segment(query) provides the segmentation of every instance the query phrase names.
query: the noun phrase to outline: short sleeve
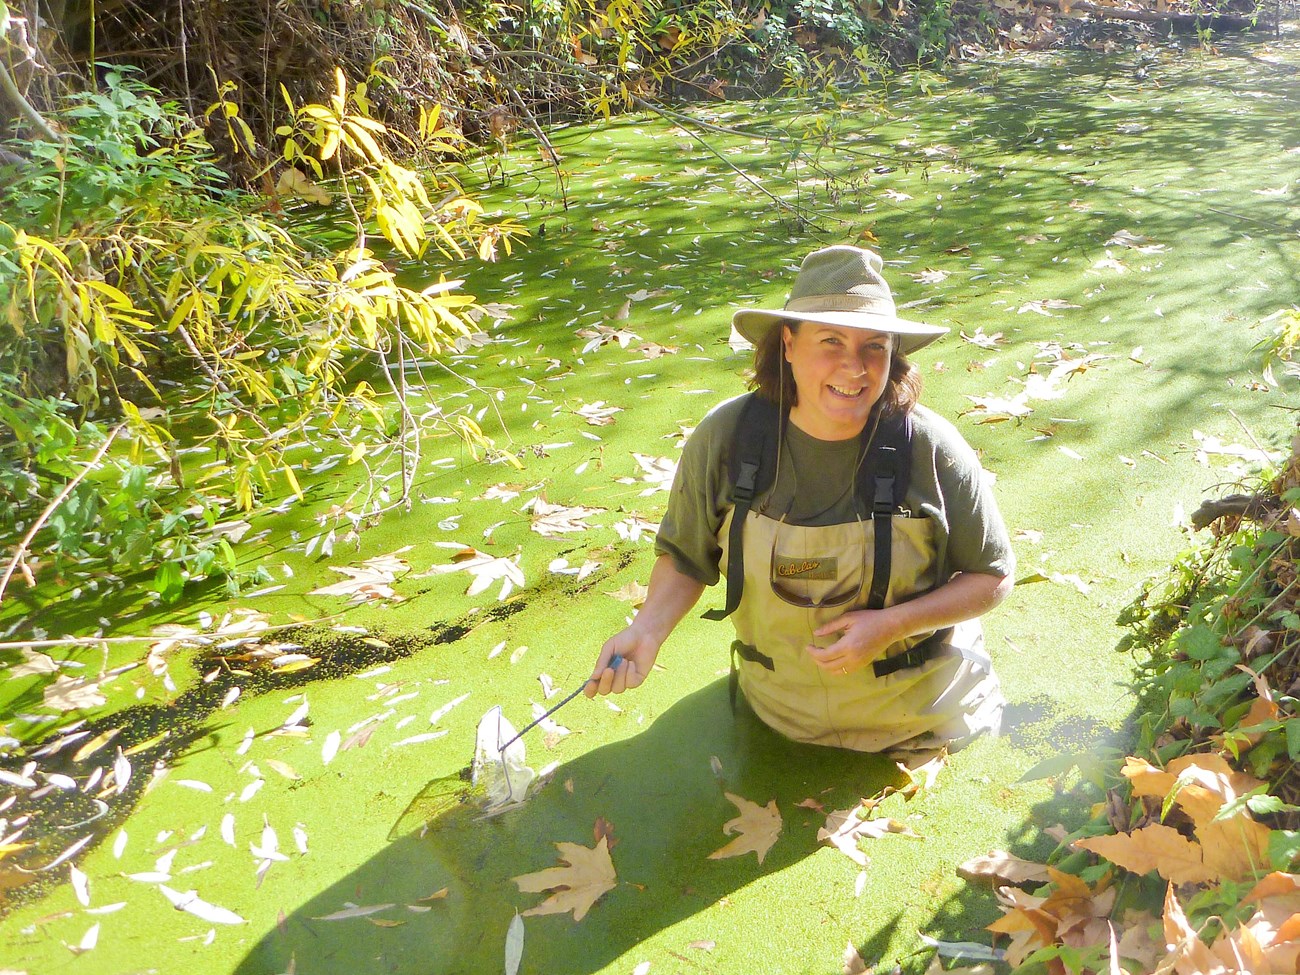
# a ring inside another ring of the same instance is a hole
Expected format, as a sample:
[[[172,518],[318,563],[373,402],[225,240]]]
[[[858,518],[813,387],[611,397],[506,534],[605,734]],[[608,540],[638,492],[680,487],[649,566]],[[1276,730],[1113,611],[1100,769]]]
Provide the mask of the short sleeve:
[[[672,484],[666,513],[661,521],[655,544],[657,553],[670,556],[679,571],[708,586],[718,582],[721,551],[718,536],[727,511],[728,483],[726,477],[726,460],[744,402],[744,396],[721,404],[702,419],[687,441]]]
[[[990,484],[976,453],[951,424],[932,413],[917,409],[925,432],[924,443],[918,442],[913,462],[926,461],[931,465],[947,526],[946,572],[974,572],[1006,577],[1015,574],[1015,559],[1009,536]]]

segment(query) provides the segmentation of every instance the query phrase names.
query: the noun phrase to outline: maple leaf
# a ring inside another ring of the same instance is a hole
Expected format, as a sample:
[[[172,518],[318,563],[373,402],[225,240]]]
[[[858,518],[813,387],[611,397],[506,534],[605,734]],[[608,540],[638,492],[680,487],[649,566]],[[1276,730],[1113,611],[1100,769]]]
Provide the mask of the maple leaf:
[[[943,749],[936,755],[923,763],[912,766],[904,762],[896,762],[896,766],[909,782],[899,790],[909,800],[924,792],[934,788],[940,773],[948,761],[947,750]]]
[[[670,490],[676,472],[677,462],[669,458],[657,458],[633,452],[633,456],[643,470],[642,480],[651,486],[641,492],[641,496],[646,496],[659,492],[666,492]],[[636,483],[634,478],[620,478],[617,482],[629,484]]]
[[[1025,860],[1003,851],[994,851],[986,855],[973,858],[961,864],[956,870],[964,879],[987,882],[995,886],[1008,884],[1018,886],[1030,884],[1041,884],[1047,882],[1049,878],[1048,868],[1044,865]]]
[[[972,334],[968,335],[963,331],[959,333],[962,339],[981,348],[993,349],[1004,343],[1003,333],[999,332],[989,335],[984,332],[982,326],[978,326]]]
[[[57,672],[60,666],[47,654],[35,651],[28,647],[22,647],[21,652],[24,662],[10,667],[7,675],[9,679],[26,676]]]
[[[552,890],[551,896],[544,902],[523,912],[524,917],[563,913],[572,910],[575,922],[580,921],[603,894],[616,886],[617,878],[608,849],[607,838],[602,836],[593,849],[575,843],[559,842],[555,844],[559,851],[562,867],[554,867],[513,878],[520,891],[534,893]]]
[[[627,541],[639,541],[643,535],[652,535],[657,532],[659,527],[658,523],[653,523],[634,515],[627,519],[615,523],[613,527],[620,537]]]
[[[590,339],[580,353],[584,355],[599,348],[604,345],[617,342],[621,348],[626,349],[629,344],[634,341],[642,341],[641,337],[632,332],[605,325],[597,325],[593,328],[581,329],[575,333],[578,337]]]
[[[780,835],[782,821],[774,798],[765,807],[732,793],[725,793],[727,799],[736,806],[741,814],[724,824],[723,831],[726,835],[736,834],[736,838],[723,847],[709,855],[709,859],[724,859],[743,855],[750,852],[756,853],[760,865],[768,851]]]
[[[1126,229],[1121,229],[1113,234],[1105,243],[1106,246],[1115,245],[1132,249],[1144,254],[1151,254],[1160,253],[1166,250],[1166,245],[1154,242],[1153,238],[1131,232]]]
[[[1167,960],[1172,962],[1172,967],[1180,973],[1203,973],[1207,975],[1225,970],[1215,960],[1209,949],[1189,923],[1175,895],[1173,883],[1169,883],[1166,893],[1163,924],[1166,942],[1171,952]],[[1169,970],[1162,961],[1160,968]]]
[[[330,566],[331,570],[344,574],[348,579],[313,590],[311,595],[349,595],[352,602],[386,599],[401,602],[403,598],[392,589],[390,584],[396,580],[398,574],[409,570],[409,564],[395,553],[365,560],[360,567],[348,567]],[[409,550],[409,546],[400,551]]]
[[[631,603],[634,608],[638,608],[643,604],[648,592],[647,587],[633,580],[619,590],[605,592],[619,600]]]
[[[1145,874],[1155,870],[1165,879],[1178,883],[1202,883],[1218,879],[1218,874],[1205,863],[1202,847],[1172,828],[1158,823],[1153,823],[1126,834],[1093,837],[1075,841],[1075,847],[1091,851],[1136,874]]]
[[[918,836],[904,823],[890,818],[860,819],[858,813],[864,807],[860,804],[849,809],[832,811],[828,815],[824,826],[818,829],[817,841],[828,841],[860,866],[867,866],[868,859],[857,844],[860,838],[877,838],[892,833],[914,837]]]

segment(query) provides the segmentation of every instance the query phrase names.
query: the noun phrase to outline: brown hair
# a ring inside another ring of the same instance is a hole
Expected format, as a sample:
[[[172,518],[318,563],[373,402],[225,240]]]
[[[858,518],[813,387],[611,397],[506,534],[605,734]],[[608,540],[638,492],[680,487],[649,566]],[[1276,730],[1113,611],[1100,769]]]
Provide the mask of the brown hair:
[[[791,367],[784,354],[781,322],[768,328],[754,349],[754,372],[748,385],[759,397],[785,409],[797,405],[797,392]],[[883,415],[906,414],[918,402],[922,387],[921,372],[903,355],[897,351],[897,340],[895,337],[889,377],[879,404]],[[783,323],[796,334],[801,324],[796,320]]]

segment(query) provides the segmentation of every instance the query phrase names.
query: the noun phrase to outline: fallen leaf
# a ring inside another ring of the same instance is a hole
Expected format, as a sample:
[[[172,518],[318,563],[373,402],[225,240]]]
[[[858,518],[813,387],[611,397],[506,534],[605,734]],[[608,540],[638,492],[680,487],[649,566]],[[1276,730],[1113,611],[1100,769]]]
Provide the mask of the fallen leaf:
[[[968,880],[984,882],[997,886],[1009,884],[1017,886],[1046,883],[1049,878],[1047,866],[1022,859],[1004,851],[994,851],[986,855],[970,859],[957,868],[958,875]]]
[[[581,506],[568,507],[561,505],[553,505],[538,496],[524,506],[525,510],[531,510],[533,517],[532,530],[545,537],[555,537],[560,535],[588,530],[591,526],[585,523],[586,518],[602,513],[604,509],[592,508]]]
[[[229,924],[239,924],[246,923],[245,919],[231,911],[209,903],[199,898],[196,891],[190,890],[183,893],[171,889],[164,884],[160,884],[158,888],[177,910],[184,911],[210,923]]]
[[[617,878],[609,853],[606,839],[602,837],[592,849],[574,843],[560,842],[555,844],[560,854],[561,867],[554,867],[513,878],[520,891],[534,893],[552,890],[551,896],[541,904],[524,912],[524,917],[562,913],[572,910],[575,922],[580,921],[603,894],[616,886]]]
[[[524,588],[526,581],[517,558],[495,557],[470,548],[455,556],[451,564],[433,566],[421,576],[463,571],[470,573],[474,578],[465,595],[473,596],[482,593],[497,580],[501,580],[501,586],[497,596],[497,600],[504,600],[515,587]]]
[[[392,908],[395,904],[389,903],[362,906],[351,903],[347,903],[344,909],[324,916],[314,916],[313,920],[328,921],[334,921],[365,917]]]
[[[107,699],[100,691],[98,683],[92,682],[85,678],[60,675],[54,683],[44,688],[43,701],[45,706],[61,711],[95,707],[105,704]]]
[[[832,811],[828,815],[824,826],[818,830],[817,841],[828,841],[860,866],[866,867],[868,859],[857,844],[860,838],[877,838],[892,833],[914,837],[918,836],[906,824],[890,818],[867,819],[858,817],[858,813],[864,806],[860,804],[849,809]]]
[[[505,948],[504,975],[517,975],[522,958],[524,941],[524,923],[522,917],[516,912],[510,923],[507,933]]]
[[[848,942],[842,957],[842,975],[865,975],[870,971],[852,942]]]
[[[725,793],[727,799],[735,805],[741,814],[724,824],[723,831],[726,836],[736,834],[736,838],[723,847],[709,855],[709,859],[720,859],[740,856],[750,852],[756,853],[760,865],[768,851],[780,835],[782,822],[775,800],[771,800],[765,807],[731,793]]]
[[[1093,852],[1134,873],[1142,875],[1156,870],[1162,877],[1175,883],[1202,883],[1217,880],[1218,874],[1206,865],[1201,845],[1188,839],[1173,828],[1157,823],[1152,823],[1128,833],[1093,837],[1075,841],[1075,847]]]

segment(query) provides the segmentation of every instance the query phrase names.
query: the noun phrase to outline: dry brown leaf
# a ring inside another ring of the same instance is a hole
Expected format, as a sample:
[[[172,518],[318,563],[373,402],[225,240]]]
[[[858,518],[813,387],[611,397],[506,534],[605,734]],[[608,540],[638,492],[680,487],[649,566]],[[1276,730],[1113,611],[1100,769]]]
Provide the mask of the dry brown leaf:
[[[1175,895],[1173,883],[1167,887],[1164,912],[1164,925],[1165,939],[1170,952],[1160,967],[1165,970],[1165,962],[1172,962],[1174,970],[1183,975],[1213,975],[1225,970],[1214,958],[1209,949],[1190,925]]]
[[[860,866],[867,866],[868,859],[859,847],[857,842],[862,838],[877,838],[892,833],[914,837],[918,836],[906,824],[890,818],[862,819],[856,814],[864,807],[860,804],[852,808],[833,811],[828,814],[825,825],[818,831],[817,840],[829,842]]]
[[[763,806],[731,793],[725,793],[727,799],[735,805],[741,814],[724,824],[723,831],[726,835],[738,834],[730,843],[709,855],[709,859],[720,859],[740,856],[750,852],[756,853],[760,865],[768,851],[780,835],[782,822],[775,800]]]
[[[1215,871],[1206,864],[1200,844],[1189,840],[1173,828],[1157,823],[1153,823],[1127,834],[1094,837],[1075,841],[1075,847],[1096,853],[1119,866],[1138,874],[1144,874],[1156,869],[1164,879],[1179,883],[1201,883],[1218,879]]]
[[[908,778],[908,783],[898,790],[910,800],[923,792],[932,790],[942,769],[947,766],[948,758],[946,748],[932,758],[922,764],[911,766],[904,762],[896,762],[896,767]]]
[[[46,686],[43,691],[43,702],[45,707],[65,711],[86,708],[97,707],[106,703],[106,698],[99,689],[99,684],[80,677],[70,677],[61,674],[53,684]]]
[[[633,581],[617,590],[605,592],[620,601],[629,602],[634,608],[638,608],[643,604],[648,592],[647,587],[637,582]]]
[[[842,957],[842,975],[865,975],[870,971],[852,942],[848,942]]]
[[[617,877],[610,857],[606,839],[602,837],[594,848],[587,848],[575,843],[561,842],[555,844],[560,854],[561,867],[554,867],[513,878],[520,891],[534,893],[552,890],[551,896],[541,904],[523,912],[523,917],[563,913],[573,910],[574,921],[580,921],[603,894],[617,886]]]
[[[1003,851],[994,851],[987,855],[973,858],[960,865],[957,869],[958,874],[968,880],[986,882],[996,886],[1007,884],[1015,885],[1036,884],[1046,883],[1049,879],[1048,868],[1044,865],[1025,860]]]
[[[579,506],[569,507],[551,504],[538,496],[525,508],[531,508],[533,517],[532,530],[545,537],[553,537],[569,533],[587,531],[591,526],[585,523],[586,518],[602,513],[604,509],[590,508]]]
[[[1245,813],[1220,820],[1213,820],[1197,826],[1195,832],[1203,850],[1205,865],[1221,878],[1236,881],[1247,880],[1254,876],[1261,866],[1269,863],[1269,842],[1270,830],[1266,826],[1251,819]]]

